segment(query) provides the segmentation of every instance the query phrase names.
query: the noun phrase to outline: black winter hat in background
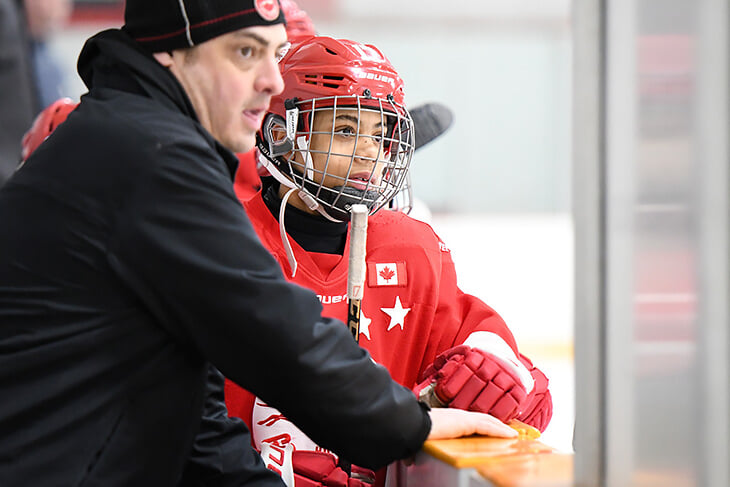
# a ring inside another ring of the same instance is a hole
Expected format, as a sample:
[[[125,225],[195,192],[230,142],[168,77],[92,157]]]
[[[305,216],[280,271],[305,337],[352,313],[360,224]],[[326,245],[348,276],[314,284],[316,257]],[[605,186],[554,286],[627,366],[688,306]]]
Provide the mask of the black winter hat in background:
[[[246,27],[284,23],[284,17],[277,0],[126,0],[125,9],[125,23],[123,29],[150,52],[161,52],[194,46],[218,36]]]

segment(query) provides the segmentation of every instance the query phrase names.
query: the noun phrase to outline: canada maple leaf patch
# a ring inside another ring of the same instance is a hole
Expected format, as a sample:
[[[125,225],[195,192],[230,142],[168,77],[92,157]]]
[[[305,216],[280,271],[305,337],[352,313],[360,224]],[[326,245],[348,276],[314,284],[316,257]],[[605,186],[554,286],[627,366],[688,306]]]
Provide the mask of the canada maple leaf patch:
[[[389,263],[368,263],[368,284],[370,287],[389,286],[397,286],[401,287],[406,286],[407,282],[406,262],[391,262]]]
[[[390,281],[394,276],[395,278],[396,274],[391,268],[386,266],[379,272],[379,276],[383,279],[387,281]]]

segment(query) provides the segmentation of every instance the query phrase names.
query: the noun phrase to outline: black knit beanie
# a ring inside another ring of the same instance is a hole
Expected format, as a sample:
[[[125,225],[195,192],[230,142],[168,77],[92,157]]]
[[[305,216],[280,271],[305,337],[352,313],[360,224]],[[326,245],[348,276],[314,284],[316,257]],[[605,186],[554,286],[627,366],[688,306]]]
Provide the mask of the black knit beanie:
[[[126,0],[125,9],[125,23],[123,29],[150,52],[161,52],[194,46],[218,36],[246,27],[284,23],[284,17],[277,0]]]

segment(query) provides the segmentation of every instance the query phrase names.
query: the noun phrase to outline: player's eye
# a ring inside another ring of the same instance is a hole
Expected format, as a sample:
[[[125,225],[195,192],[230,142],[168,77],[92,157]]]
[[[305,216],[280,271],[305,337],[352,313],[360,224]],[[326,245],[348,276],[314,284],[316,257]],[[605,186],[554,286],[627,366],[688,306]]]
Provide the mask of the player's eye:
[[[350,137],[356,133],[355,129],[353,127],[349,126],[342,126],[344,127],[339,127],[335,129],[335,134],[345,137]]]

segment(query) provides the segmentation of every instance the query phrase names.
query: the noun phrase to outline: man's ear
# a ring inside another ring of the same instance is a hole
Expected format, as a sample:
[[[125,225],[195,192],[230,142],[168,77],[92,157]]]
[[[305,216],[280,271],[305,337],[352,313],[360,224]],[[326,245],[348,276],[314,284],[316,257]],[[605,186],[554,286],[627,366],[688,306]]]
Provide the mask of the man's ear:
[[[169,51],[165,52],[157,52],[152,54],[158,62],[164,67],[169,68],[173,63],[173,59],[172,52]]]

